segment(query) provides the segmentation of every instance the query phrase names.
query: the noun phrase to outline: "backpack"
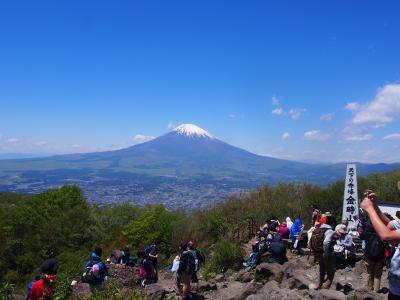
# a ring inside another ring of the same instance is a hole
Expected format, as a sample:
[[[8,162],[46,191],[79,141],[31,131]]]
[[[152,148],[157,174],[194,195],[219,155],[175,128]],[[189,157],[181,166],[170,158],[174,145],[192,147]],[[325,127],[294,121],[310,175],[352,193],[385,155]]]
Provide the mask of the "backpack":
[[[29,283],[27,287],[27,293],[26,293],[27,295],[26,300],[29,300],[30,298],[31,291],[32,287],[36,281],[37,280],[33,280],[30,282]]]
[[[91,283],[95,281],[100,279],[101,275],[101,272],[99,263],[96,263],[91,260],[87,262],[86,261],[84,272],[82,275],[82,282]]]
[[[322,254],[323,252],[323,244],[325,237],[325,233],[327,230],[326,228],[322,228],[318,227],[319,228],[315,228],[312,234],[310,241],[310,248],[314,254]]]
[[[269,231],[273,231],[275,232],[278,225],[278,221],[274,220],[271,220],[268,226]]]
[[[179,269],[179,273],[184,273],[190,275],[194,274],[196,271],[196,266],[195,259],[191,251],[184,251],[181,256],[180,259]]]
[[[385,248],[383,243],[380,239],[378,235],[373,233],[367,234],[367,235],[365,240],[366,244],[365,254],[367,258],[372,260],[374,261],[378,261],[383,259],[385,254]]]

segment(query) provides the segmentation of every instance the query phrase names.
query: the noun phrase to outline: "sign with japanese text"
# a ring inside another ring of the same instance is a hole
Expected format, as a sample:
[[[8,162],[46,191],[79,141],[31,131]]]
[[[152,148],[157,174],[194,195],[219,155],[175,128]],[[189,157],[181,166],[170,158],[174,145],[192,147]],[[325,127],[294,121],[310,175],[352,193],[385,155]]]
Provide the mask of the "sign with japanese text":
[[[356,165],[354,164],[347,164],[346,176],[344,192],[344,199],[343,206],[342,221],[348,221],[348,228],[355,228],[355,221],[353,217],[359,215],[359,208],[357,184]]]

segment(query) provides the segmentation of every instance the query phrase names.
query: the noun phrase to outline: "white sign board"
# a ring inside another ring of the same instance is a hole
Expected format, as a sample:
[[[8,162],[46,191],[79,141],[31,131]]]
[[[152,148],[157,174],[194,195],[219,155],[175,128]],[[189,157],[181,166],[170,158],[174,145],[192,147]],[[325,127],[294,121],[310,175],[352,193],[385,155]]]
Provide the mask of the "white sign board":
[[[348,228],[354,228],[355,224],[353,216],[359,216],[359,208],[357,184],[356,165],[354,164],[347,164],[346,176],[344,192],[343,210],[342,217],[342,221],[347,221],[349,225],[348,224]]]

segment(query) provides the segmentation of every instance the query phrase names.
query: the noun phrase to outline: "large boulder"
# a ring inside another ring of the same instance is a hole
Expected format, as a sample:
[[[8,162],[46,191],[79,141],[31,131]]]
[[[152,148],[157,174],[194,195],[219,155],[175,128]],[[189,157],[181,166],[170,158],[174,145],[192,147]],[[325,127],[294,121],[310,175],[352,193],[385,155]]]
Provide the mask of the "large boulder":
[[[92,294],[91,288],[89,284],[88,283],[78,282],[74,285],[73,285],[71,294],[69,299],[70,299],[74,300],[83,298],[88,297]]]
[[[123,265],[117,264],[112,264],[107,267],[109,268],[108,269],[109,279],[114,279],[121,287],[128,287],[132,288],[137,286],[140,280],[138,270],[139,269]]]
[[[334,290],[328,289],[320,289],[322,290],[314,291],[311,293],[310,294],[312,297],[312,299],[325,300],[346,300],[347,298],[342,292]]]
[[[256,267],[256,274],[261,277],[268,280],[274,280],[280,283],[282,280],[284,274],[281,265],[273,263],[262,263]]]
[[[167,293],[165,287],[157,283],[153,284],[151,284],[147,286],[146,286],[144,290],[146,295],[152,300],[164,299]]]

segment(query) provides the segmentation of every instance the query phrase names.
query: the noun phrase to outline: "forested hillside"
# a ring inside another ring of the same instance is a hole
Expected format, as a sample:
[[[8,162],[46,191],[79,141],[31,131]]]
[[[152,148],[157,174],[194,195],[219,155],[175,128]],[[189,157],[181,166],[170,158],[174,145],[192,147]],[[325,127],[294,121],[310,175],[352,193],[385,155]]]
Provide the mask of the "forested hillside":
[[[276,187],[262,186],[250,193],[232,196],[224,202],[213,207],[190,213],[167,211],[162,204],[142,208],[132,205],[121,205],[105,207],[90,206],[77,186],[66,186],[41,193],[37,195],[20,195],[12,193],[0,193],[0,282],[4,289],[6,283],[13,285],[16,291],[22,291],[26,284],[38,271],[47,250],[55,249],[59,266],[58,276],[60,280],[58,291],[61,298],[67,294],[70,280],[80,274],[84,262],[93,246],[102,246],[104,255],[109,255],[113,249],[129,245],[133,252],[156,239],[161,239],[162,262],[168,262],[175,254],[179,244],[190,239],[196,240],[200,247],[207,255],[213,248],[216,253],[206,266],[206,270],[217,270],[221,267],[235,267],[231,261],[220,261],[217,254],[228,250],[240,258],[240,243],[247,240],[260,224],[273,215],[280,219],[300,216],[308,226],[311,205],[318,205],[322,211],[332,211],[336,216],[341,216],[344,182],[340,181],[325,188],[304,184],[292,184],[280,183]],[[359,179],[359,194],[368,187],[376,191],[379,199],[386,201],[400,202],[400,192],[397,186],[400,179],[400,170],[383,174],[374,174]]]

